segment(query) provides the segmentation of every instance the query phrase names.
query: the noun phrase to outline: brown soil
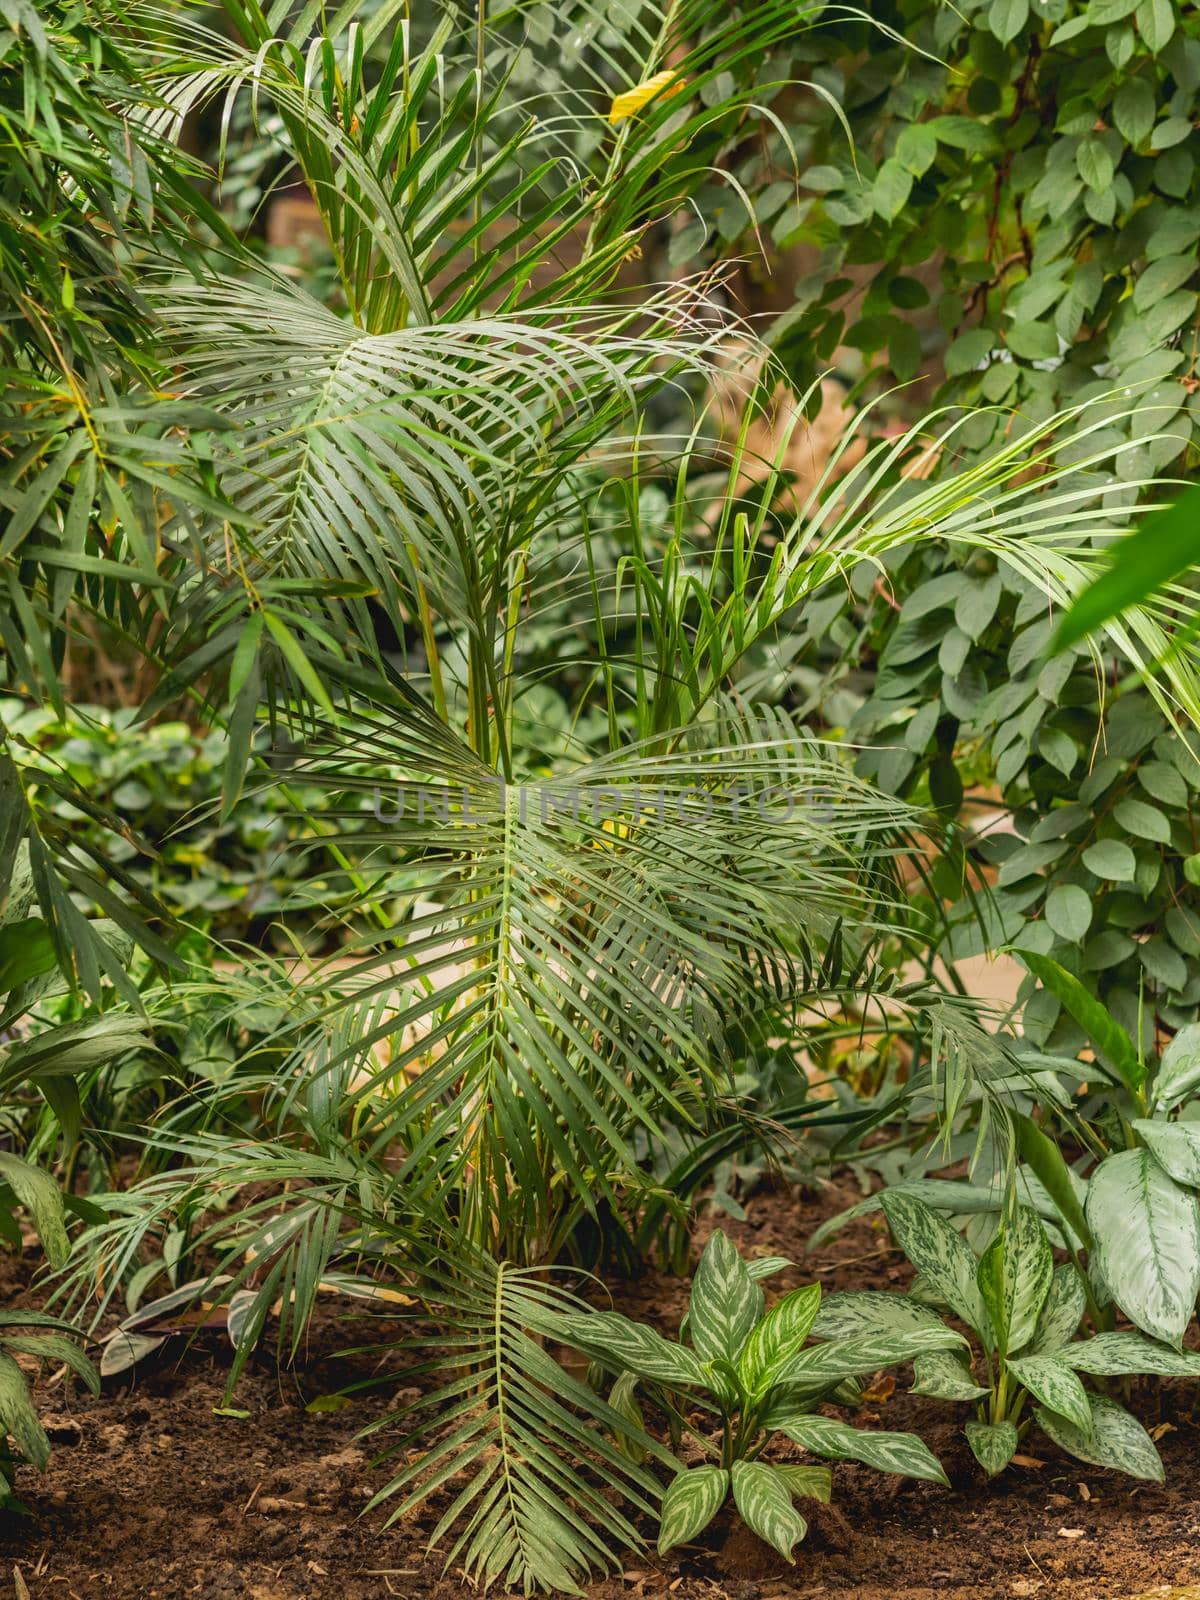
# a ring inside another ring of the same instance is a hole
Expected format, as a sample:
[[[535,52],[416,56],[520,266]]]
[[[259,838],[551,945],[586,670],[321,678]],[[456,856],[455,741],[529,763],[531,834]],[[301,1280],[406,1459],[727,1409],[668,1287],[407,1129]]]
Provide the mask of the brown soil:
[[[383,1511],[359,1515],[384,1474],[370,1465],[373,1440],[355,1443],[356,1431],[395,1402],[386,1389],[360,1396],[341,1410],[311,1413],[305,1404],[372,1372],[374,1359],[337,1357],[340,1347],[388,1338],[394,1324],[330,1319],[315,1325],[302,1367],[280,1375],[268,1357],[246,1375],[235,1402],[250,1418],[217,1417],[229,1358],[217,1339],[195,1343],[177,1358],[118,1381],[97,1400],[44,1384],[37,1393],[56,1451],[44,1477],[23,1469],[19,1487],[32,1515],[0,1519],[0,1596],[29,1594],[32,1600],[377,1600],[447,1600],[470,1592],[462,1579],[422,1555],[431,1515],[385,1530]],[[1036,1434],[1024,1443],[1031,1462],[984,1486],[961,1437],[962,1409],[905,1397],[902,1387],[873,1411],[882,1427],[919,1428],[948,1469],[953,1488],[901,1482],[853,1465],[835,1466],[833,1507],[805,1506],[811,1529],[793,1568],[730,1521],[715,1527],[701,1546],[661,1563],[648,1554],[590,1592],[590,1600],[818,1600],[986,1600],[1022,1596],[1053,1600],[1168,1594],[1200,1580],[1200,1429],[1194,1385],[1168,1384],[1139,1393],[1134,1404],[1149,1426],[1166,1425],[1159,1442],[1169,1475],[1163,1488],[1068,1461]],[[723,1224],[745,1250],[800,1257],[802,1241],[820,1219],[857,1198],[849,1180],[816,1197],[766,1191],[750,1202],[746,1222]],[[865,1220],[847,1229],[799,1270],[774,1281],[782,1288],[816,1275],[828,1287],[902,1286],[908,1272],[877,1227]],[[653,1273],[619,1294],[621,1307],[674,1330],[687,1286]]]

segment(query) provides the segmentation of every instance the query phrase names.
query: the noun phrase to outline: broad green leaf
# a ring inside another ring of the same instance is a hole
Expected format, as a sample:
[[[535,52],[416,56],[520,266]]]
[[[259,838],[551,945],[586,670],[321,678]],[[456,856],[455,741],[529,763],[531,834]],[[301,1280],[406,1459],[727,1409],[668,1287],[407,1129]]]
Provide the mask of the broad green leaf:
[[[1175,9],[1171,0],[1142,0],[1135,10],[1135,21],[1139,32],[1148,49],[1155,55],[1170,42],[1175,30]]]
[[[920,1200],[900,1191],[885,1191],[880,1200],[896,1241],[908,1259],[925,1280],[934,1295],[970,1326],[982,1333],[988,1327],[988,1318],[976,1283],[976,1258],[966,1243],[951,1225]]]
[[[832,1474],[830,1468],[804,1465],[774,1463],[774,1470],[783,1480],[794,1497],[813,1498],[825,1504],[830,1504],[832,1491]]]
[[[869,1291],[836,1292],[822,1300],[812,1331],[819,1338],[830,1339],[892,1331],[899,1332],[941,1327],[942,1320],[933,1309],[900,1292]]]
[[[1147,137],[1154,124],[1156,107],[1155,95],[1152,87],[1144,76],[1131,77],[1119,88],[1112,105],[1113,119],[1118,130],[1130,145],[1136,147]]]
[[[1118,1152],[1102,1161],[1090,1180],[1086,1214],[1095,1240],[1099,1269],[1117,1304],[1140,1329],[1165,1343],[1178,1346],[1193,1314],[1200,1283],[1200,1217],[1195,1196],[1168,1176],[1148,1150]]]
[[[915,1380],[909,1392],[930,1397],[958,1401],[969,1401],[988,1394],[988,1389],[976,1383],[965,1360],[949,1350],[918,1355],[913,1362]]]
[[[1086,1308],[1086,1289],[1075,1265],[1066,1264],[1056,1268],[1032,1339],[1027,1347],[1027,1356],[1054,1354],[1074,1337]]]
[[[1053,1255],[1040,1218],[1031,1209],[1021,1206],[1002,1221],[999,1231],[978,1263],[978,1282],[1000,1352],[1020,1351],[1032,1338],[1053,1277]]]
[[[1027,1116],[1019,1113],[1014,1116],[1019,1153],[1046,1190],[1058,1211],[1061,1222],[1074,1233],[1079,1244],[1090,1248],[1090,1235],[1083,1207],[1076,1191],[1072,1175],[1057,1145]]]
[[[738,1461],[733,1464],[731,1475],[734,1499],[741,1516],[752,1531],[775,1549],[789,1562],[793,1562],[792,1549],[806,1535],[807,1523],[794,1508],[788,1483],[772,1466],[760,1461]]]
[[[1044,1355],[1009,1361],[1009,1369],[1023,1386],[1039,1401],[1086,1432],[1091,1428],[1091,1415],[1087,1394],[1072,1367],[1059,1356]]]
[[[1013,952],[1046,989],[1051,992],[1086,1033],[1097,1050],[1108,1060],[1131,1092],[1137,1093],[1146,1079],[1146,1067],[1139,1059],[1134,1043],[1101,1003],[1087,991],[1079,981],[1050,958],[1035,952],[1016,948]]]
[[[1153,1084],[1153,1101],[1156,1106],[1166,1109],[1186,1098],[1200,1083],[1200,1024],[1192,1023],[1181,1028],[1170,1041],[1163,1052],[1160,1065]]]
[[[978,1462],[988,1476],[993,1476],[1003,1471],[1010,1462],[1019,1442],[1017,1428],[1010,1422],[1006,1421],[995,1424],[971,1421],[966,1423],[964,1430],[970,1447]]]
[[[1061,938],[1077,944],[1085,937],[1091,926],[1093,911],[1091,898],[1084,889],[1076,885],[1064,884],[1056,886],[1047,897],[1044,908],[1046,920],[1050,926]]]
[[[949,1483],[940,1464],[920,1438],[912,1434],[861,1430],[825,1416],[809,1416],[796,1419],[780,1429],[792,1441],[809,1452],[830,1459],[855,1460],[885,1472],[945,1484]]]
[[[1029,14],[1029,0],[991,0],[987,15],[987,24],[992,34],[1006,44],[1016,38],[1026,24]]]
[[[751,1276],[739,1252],[724,1233],[718,1229],[711,1237],[702,1255],[693,1280],[688,1310],[688,1335],[697,1353],[707,1361],[726,1360],[734,1364],[746,1340],[762,1313],[763,1292]]]
[[[1160,1376],[1200,1376],[1200,1353],[1188,1350],[1178,1351],[1132,1332],[1107,1332],[1069,1345],[1059,1352],[1059,1357],[1076,1370],[1099,1376],[1115,1376],[1148,1374]]]
[[[14,1439],[25,1457],[40,1470],[44,1469],[50,1458],[50,1445],[31,1402],[24,1373],[11,1357],[0,1352],[0,1429]]]
[[[668,1341],[652,1329],[615,1312],[592,1312],[565,1316],[561,1320],[563,1340],[597,1359],[669,1386],[690,1386],[709,1387],[710,1379],[703,1363],[694,1351]]]
[[[1167,1174],[1178,1183],[1192,1189],[1200,1188],[1200,1124],[1192,1122],[1169,1122],[1152,1119],[1136,1119],[1131,1125]]]
[[[1093,1424],[1090,1433],[1085,1432],[1051,1411],[1037,1407],[1037,1420],[1048,1437],[1068,1453],[1085,1462],[1118,1470],[1140,1479],[1160,1482],[1164,1480],[1163,1465],[1153,1442],[1138,1420],[1114,1402],[1104,1397],[1089,1396]]]
[[[1082,863],[1091,872],[1101,879],[1118,882],[1132,882],[1136,875],[1136,858],[1131,847],[1122,840],[1107,838],[1096,841],[1082,852]]]
[[[1054,643],[1060,650],[1072,645],[1121,612],[1140,603],[1197,562],[1197,530],[1200,525],[1200,486],[1186,490],[1173,505],[1148,517],[1135,532],[1116,544],[1113,564],[1073,604],[1060,625]]]
[[[754,1327],[742,1348],[737,1364],[739,1380],[749,1394],[762,1394],[779,1377],[790,1362],[802,1350],[811,1331],[821,1303],[821,1285],[814,1284],[796,1290],[785,1297]]]
[[[955,1348],[965,1345],[965,1338],[943,1323],[935,1328],[924,1328],[839,1339],[809,1347],[793,1359],[778,1380],[783,1384],[801,1384],[805,1386],[873,1373],[884,1367],[901,1363],[934,1350]]]
[[[711,1521],[725,1500],[731,1479],[727,1470],[711,1465],[702,1465],[681,1471],[669,1483],[663,1495],[657,1548],[660,1555],[696,1537]]]

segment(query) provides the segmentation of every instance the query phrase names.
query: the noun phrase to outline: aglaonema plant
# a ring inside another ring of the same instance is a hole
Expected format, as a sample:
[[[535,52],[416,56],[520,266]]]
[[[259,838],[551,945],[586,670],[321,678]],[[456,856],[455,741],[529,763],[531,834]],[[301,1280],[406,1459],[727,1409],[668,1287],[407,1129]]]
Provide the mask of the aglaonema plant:
[[[946,1484],[942,1466],[916,1434],[861,1430],[818,1409],[855,1379],[907,1360],[952,1352],[966,1345],[964,1338],[931,1316],[920,1324],[898,1329],[883,1319],[873,1328],[867,1322],[852,1335],[810,1343],[822,1302],[819,1283],[789,1292],[768,1310],[760,1280],[790,1264],[779,1257],[747,1263],[723,1232],[714,1232],[698,1265],[678,1343],[616,1312],[585,1312],[567,1319],[564,1337],[607,1371],[619,1374],[610,1402],[631,1416],[634,1442],[643,1426],[637,1388],[669,1417],[672,1441],[678,1450],[687,1436],[708,1459],[680,1467],[663,1495],[658,1545],[661,1554],[700,1535],[730,1497],[748,1527],[789,1561],[808,1524],[792,1503],[799,1497],[829,1500],[832,1478],[828,1467],[765,1458],[779,1439],[827,1460],[853,1460],[899,1475]]]
[[[832,1295],[821,1309],[813,1331],[831,1339],[854,1338],[867,1328],[909,1334],[941,1325],[940,1306],[967,1325],[979,1344],[979,1358],[973,1364],[961,1349],[932,1350],[915,1355],[913,1393],[974,1404],[975,1416],[964,1427],[971,1450],[989,1477],[1007,1468],[1033,1420],[1052,1441],[1079,1460],[1161,1482],[1164,1469],[1152,1439],[1138,1420],[1111,1397],[1086,1391],[1081,1375],[1109,1378],[1138,1374],[1200,1376],[1200,1355],[1170,1348],[1134,1332],[1106,1331],[1090,1337],[1076,1338],[1088,1304],[1083,1279],[1072,1263],[1056,1267],[1046,1229],[1034,1210],[1020,1206],[1006,1208],[995,1236],[979,1258],[950,1222],[915,1196],[898,1190],[884,1193],[881,1202],[895,1240],[919,1274],[915,1294],[867,1291]]]

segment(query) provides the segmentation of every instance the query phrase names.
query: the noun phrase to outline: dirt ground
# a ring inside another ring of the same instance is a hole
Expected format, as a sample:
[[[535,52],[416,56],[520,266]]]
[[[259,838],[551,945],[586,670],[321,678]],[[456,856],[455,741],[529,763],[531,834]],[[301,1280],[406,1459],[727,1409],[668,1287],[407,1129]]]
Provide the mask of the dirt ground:
[[[305,1405],[388,1364],[388,1357],[341,1359],[335,1351],[389,1336],[389,1323],[331,1320],[316,1324],[301,1368],[279,1374],[268,1355],[247,1375],[234,1402],[249,1418],[218,1416],[229,1355],[216,1336],[165,1362],[111,1382],[99,1400],[43,1383],[37,1394],[56,1452],[45,1476],[23,1470],[19,1487],[32,1515],[0,1519],[0,1598],[41,1600],[385,1600],[447,1600],[470,1592],[465,1582],[422,1551],[436,1512],[387,1529],[384,1511],[359,1514],[384,1475],[370,1464],[376,1439],[357,1444],[355,1433],[390,1405],[387,1389],[359,1396],[340,1410],[310,1412]],[[961,1437],[962,1408],[906,1398],[903,1378],[896,1395],[873,1411],[881,1426],[919,1429],[947,1466],[952,1488],[902,1482],[851,1464],[835,1465],[833,1506],[805,1505],[811,1529],[793,1568],[729,1520],[717,1524],[700,1544],[661,1563],[649,1553],[589,1592],[596,1600],[986,1600],[1030,1596],[1043,1600],[1128,1600],[1145,1595],[1200,1600],[1200,1536],[1200,1421],[1195,1384],[1175,1383],[1138,1392],[1134,1407],[1156,1432],[1169,1475],[1165,1488],[1073,1463],[1035,1434],[1022,1447],[1030,1463],[985,1486]],[[750,1201],[745,1223],[722,1223],[745,1250],[800,1257],[800,1244],[821,1218],[858,1197],[848,1179],[819,1196],[766,1191]],[[828,1287],[902,1287],[908,1271],[876,1226],[862,1220],[775,1284],[784,1289],[817,1276]],[[687,1286],[651,1273],[619,1294],[618,1304],[673,1333]]]

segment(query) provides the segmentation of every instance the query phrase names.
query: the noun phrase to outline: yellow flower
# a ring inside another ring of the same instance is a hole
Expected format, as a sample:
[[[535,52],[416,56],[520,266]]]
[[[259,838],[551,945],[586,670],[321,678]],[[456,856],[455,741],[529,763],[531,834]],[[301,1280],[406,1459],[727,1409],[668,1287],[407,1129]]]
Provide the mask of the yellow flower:
[[[646,80],[634,88],[615,97],[612,101],[607,121],[611,124],[615,124],[636,114],[643,109],[650,100],[661,94],[664,98],[680,92],[685,86],[685,82],[672,70],[665,70]]]

